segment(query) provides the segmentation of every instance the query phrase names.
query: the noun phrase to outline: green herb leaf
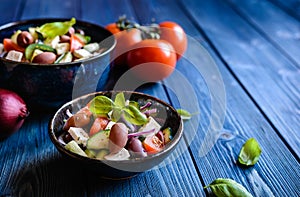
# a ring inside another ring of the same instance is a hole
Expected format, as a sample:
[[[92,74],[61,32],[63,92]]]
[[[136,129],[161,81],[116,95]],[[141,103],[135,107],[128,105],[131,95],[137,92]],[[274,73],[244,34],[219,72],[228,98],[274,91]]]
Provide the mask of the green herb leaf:
[[[126,103],[125,98],[123,92],[121,92],[117,94],[114,101],[115,105],[121,108],[125,107],[125,101]]]
[[[252,197],[252,195],[240,184],[231,179],[218,178],[208,185],[203,188],[211,188],[212,192],[218,197],[225,197],[223,196],[230,197]]]
[[[248,166],[254,165],[257,162],[259,158],[261,153],[261,149],[258,143],[254,138],[251,138],[247,140],[241,149],[239,155],[238,160],[240,164]]]
[[[117,122],[121,117],[122,113],[122,109],[118,108],[119,107],[114,107],[112,113],[111,117],[114,122]]]
[[[113,108],[114,106],[114,102],[109,98],[105,96],[96,96],[90,103],[90,108],[91,112],[98,115],[105,114],[109,113]]]
[[[177,109],[178,114],[180,115],[183,120],[187,120],[191,119],[192,115],[187,111],[183,109]]]
[[[129,105],[131,105],[137,108],[138,109],[140,109],[140,106],[138,102],[134,101],[129,101]]]
[[[47,23],[43,25],[39,28],[39,32],[43,34],[44,37],[48,37],[53,38],[56,36],[60,36],[66,34],[68,32],[69,28],[73,26],[76,22],[76,20],[77,19],[73,18],[69,21],[61,22],[55,22]]]
[[[145,114],[141,113],[139,109],[138,110],[135,106],[131,105],[129,105],[124,108],[123,107],[124,114],[124,118],[129,122],[136,125],[142,125],[146,123],[147,123],[148,120]]]

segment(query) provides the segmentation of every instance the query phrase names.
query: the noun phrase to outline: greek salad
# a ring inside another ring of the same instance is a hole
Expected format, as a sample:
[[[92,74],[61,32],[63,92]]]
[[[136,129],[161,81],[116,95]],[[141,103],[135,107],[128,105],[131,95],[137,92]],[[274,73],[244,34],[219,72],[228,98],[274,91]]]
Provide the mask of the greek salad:
[[[84,107],[74,114],[72,114],[68,111],[66,112],[68,117],[65,121],[62,134],[58,138],[59,142],[68,150],[80,155],[101,160],[124,160],[143,157],[160,152],[172,139],[172,131],[170,127],[162,127],[166,119],[156,116],[161,109],[156,105],[154,101],[149,100],[144,102],[138,102],[125,99],[124,92],[119,92],[113,100],[107,96],[101,95],[95,97]]]
[[[96,42],[92,42],[92,38],[81,29],[76,29],[72,26],[77,22],[73,17],[70,21],[46,23],[37,27],[29,27],[28,30],[16,30],[10,38],[4,38],[2,43],[0,43],[0,52],[1,56],[9,60],[20,62],[36,63],[41,64],[50,64],[67,63],[84,59],[89,58],[102,53],[105,50]]]

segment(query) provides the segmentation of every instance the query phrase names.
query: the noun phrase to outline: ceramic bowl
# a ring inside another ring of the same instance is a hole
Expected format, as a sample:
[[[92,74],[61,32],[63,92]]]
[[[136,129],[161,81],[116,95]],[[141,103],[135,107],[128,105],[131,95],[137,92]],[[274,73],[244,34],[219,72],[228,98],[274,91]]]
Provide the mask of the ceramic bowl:
[[[90,170],[98,174],[99,176],[107,178],[118,179],[128,178],[150,169],[162,162],[175,148],[178,144],[182,136],[183,130],[183,124],[180,116],[174,108],[165,102],[152,96],[136,92],[124,91],[125,98],[144,104],[150,100],[155,105],[159,112],[158,111],[157,117],[164,118],[164,122],[162,128],[171,127],[173,139],[167,144],[163,150],[155,154],[149,155],[143,158],[132,158],[134,159],[116,161],[100,160],[87,157],[76,154],[66,149],[59,139],[64,131],[62,129],[66,119],[68,118],[67,111],[75,113],[85,106],[93,98],[98,95],[103,95],[110,97],[116,94],[116,91],[106,91],[104,92],[99,92],[88,94],[73,100],[63,105],[55,114],[49,123],[49,134],[50,138],[57,150],[61,153],[63,157],[72,162],[70,163],[78,165],[85,169]]]
[[[92,42],[98,42],[105,50],[102,54],[83,60],[69,63],[42,65],[30,63],[18,62],[8,60],[3,57],[0,58],[0,87],[9,89],[14,91],[20,95],[30,107],[41,108],[39,107],[55,108],[55,110],[64,103],[78,96],[104,89],[108,77],[109,69],[108,65],[110,60],[109,55],[115,46],[116,42],[111,33],[104,28],[95,24],[76,20],[75,29],[81,29],[92,38]],[[10,38],[14,31],[21,30],[28,30],[29,27],[35,27],[40,26],[46,23],[60,21],[67,21],[71,19],[52,18],[50,19],[39,19],[14,22],[4,25],[0,27],[0,37],[1,43],[4,38]],[[73,91],[74,83],[76,86],[76,91]]]

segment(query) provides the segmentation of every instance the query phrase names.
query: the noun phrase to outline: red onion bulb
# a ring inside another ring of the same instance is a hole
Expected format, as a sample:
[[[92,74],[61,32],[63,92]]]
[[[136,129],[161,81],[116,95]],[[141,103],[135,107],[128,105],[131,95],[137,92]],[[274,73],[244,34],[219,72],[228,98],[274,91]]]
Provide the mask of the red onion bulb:
[[[24,122],[24,120],[29,114],[25,103],[23,99],[18,95],[16,93],[9,90],[3,89],[0,88],[0,138],[1,140],[7,137],[13,133],[20,129]]]

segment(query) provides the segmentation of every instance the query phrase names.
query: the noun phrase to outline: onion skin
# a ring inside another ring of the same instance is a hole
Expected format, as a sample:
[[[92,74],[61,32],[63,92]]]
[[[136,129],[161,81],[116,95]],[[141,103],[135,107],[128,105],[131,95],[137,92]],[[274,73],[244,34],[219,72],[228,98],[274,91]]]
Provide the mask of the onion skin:
[[[20,129],[23,124],[25,119],[29,114],[27,107],[23,99],[17,94],[16,93],[9,90],[4,89],[0,89],[0,140],[2,140],[6,138],[12,134]]]

